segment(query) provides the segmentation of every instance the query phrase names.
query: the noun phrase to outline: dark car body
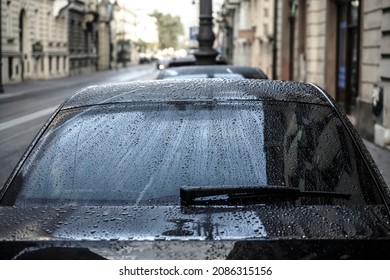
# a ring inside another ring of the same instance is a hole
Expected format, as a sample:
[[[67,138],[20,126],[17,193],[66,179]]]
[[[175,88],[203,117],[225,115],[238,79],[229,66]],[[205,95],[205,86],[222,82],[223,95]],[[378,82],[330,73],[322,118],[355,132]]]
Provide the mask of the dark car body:
[[[49,259],[60,257],[67,259],[362,259],[390,259],[389,190],[355,130],[327,94],[314,85],[291,82],[261,80],[197,79],[138,82],[89,87],[76,94],[59,108],[38,135],[0,193],[1,203],[0,256],[5,259]]]
[[[196,60],[195,56],[191,55],[187,56],[181,57],[174,57],[169,60],[167,64],[166,68],[177,67],[183,66],[196,65]]]
[[[166,68],[168,65],[170,59],[168,58],[161,58],[157,60],[156,66],[157,70],[161,70]]]
[[[238,66],[228,65],[200,65],[198,66],[180,66],[182,67],[169,68],[159,72],[157,79],[162,79],[189,78],[218,78],[227,77],[235,75],[239,75],[246,79],[269,79],[259,68],[255,67]]]

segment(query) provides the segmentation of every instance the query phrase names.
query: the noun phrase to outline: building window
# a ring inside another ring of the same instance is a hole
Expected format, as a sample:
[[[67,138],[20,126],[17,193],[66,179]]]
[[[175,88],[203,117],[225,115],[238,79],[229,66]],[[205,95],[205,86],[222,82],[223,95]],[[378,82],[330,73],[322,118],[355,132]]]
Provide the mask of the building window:
[[[49,73],[53,72],[52,71],[52,56],[49,56]]]
[[[11,80],[13,76],[13,57],[8,57],[8,78]]]
[[[59,72],[60,66],[60,58],[61,57],[57,56],[56,61],[56,68],[57,72]]]
[[[269,8],[264,8],[264,17],[268,17],[269,12],[268,9]]]
[[[36,20],[35,25],[35,38],[40,38],[39,29],[40,24],[39,22],[39,18],[38,9],[35,9],[35,22]]]
[[[38,66],[39,68],[39,57],[35,57],[34,60],[33,66],[34,70],[33,68],[34,73],[38,73],[39,71]]]
[[[70,26],[69,33],[68,38],[69,36],[69,45],[68,43],[69,50],[71,54],[75,52],[76,48],[77,37],[76,39],[75,35],[76,29],[74,26],[74,22],[73,18],[70,22]]]
[[[44,72],[44,59],[42,56],[41,63],[41,71]]]
[[[7,37],[12,37],[12,20],[11,1],[7,1],[6,6],[6,10],[5,17],[7,29],[6,28],[7,35],[6,33]]]
[[[66,70],[66,56],[64,56],[63,59],[63,68],[65,72]]]

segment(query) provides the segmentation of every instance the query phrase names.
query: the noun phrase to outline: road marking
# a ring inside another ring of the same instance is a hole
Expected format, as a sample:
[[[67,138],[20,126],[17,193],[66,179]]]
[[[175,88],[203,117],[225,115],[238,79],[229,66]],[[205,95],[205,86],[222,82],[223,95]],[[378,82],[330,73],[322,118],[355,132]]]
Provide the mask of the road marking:
[[[58,105],[51,107],[32,113],[21,117],[19,117],[3,123],[0,123],[0,131],[19,125],[29,121],[34,120],[41,117],[51,114],[58,108]]]

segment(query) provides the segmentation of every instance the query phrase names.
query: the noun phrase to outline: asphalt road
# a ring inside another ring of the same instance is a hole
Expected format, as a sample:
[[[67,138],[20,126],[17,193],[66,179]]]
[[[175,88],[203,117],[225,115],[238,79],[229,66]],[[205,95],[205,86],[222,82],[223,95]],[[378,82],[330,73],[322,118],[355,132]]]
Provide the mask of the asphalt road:
[[[28,82],[15,86],[9,86],[5,91],[7,96],[0,97],[0,188],[3,186],[13,169],[40,129],[56,108],[70,96],[79,90],[87,86],[106,83],[142,80],[155,79],[157,72],[154,65],[141,65],[118,70],[100,72],[68,78],[44,82]]]

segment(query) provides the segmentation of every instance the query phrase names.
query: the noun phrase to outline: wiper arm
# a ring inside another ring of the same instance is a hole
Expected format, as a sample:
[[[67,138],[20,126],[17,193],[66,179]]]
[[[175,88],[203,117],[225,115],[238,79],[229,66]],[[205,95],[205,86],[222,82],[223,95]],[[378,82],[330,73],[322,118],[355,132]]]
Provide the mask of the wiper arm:
[[[281,186],[182,186],[180,189],[180,197],[183,203],[192,203],[196,198],[209,197],[221,195],[227,195],[230,197],[239,197],[250,196],[268,198],[273,197],[293,199],[296,199],[300,197],[327,197],[343,199],[350,199],[351,194],[343,193],[319,191],[301,191],[300,189],[296,188]]]

